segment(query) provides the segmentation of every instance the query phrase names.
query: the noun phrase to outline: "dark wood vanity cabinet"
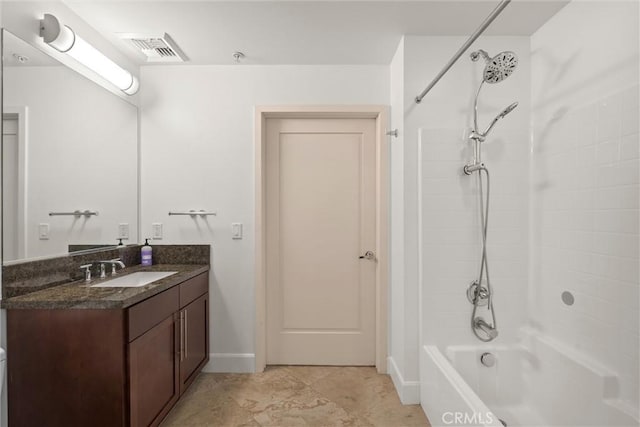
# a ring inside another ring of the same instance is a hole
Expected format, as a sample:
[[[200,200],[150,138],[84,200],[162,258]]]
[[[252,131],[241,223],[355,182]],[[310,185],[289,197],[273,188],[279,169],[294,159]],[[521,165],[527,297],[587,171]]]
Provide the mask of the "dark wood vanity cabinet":
[[[177,374],[179,370],[179,358],[176,354],[177,348],[176,343],[178,336],[178,331],[174,314],[129,344],[130,412],[131,426],[146,426],[158,424],[178,399],[180,395],[177,379]]]
[[[180,386],[180,393],[182,394],[195,378],[202,366],[208,359],[208,331],[206,327],[208,323],[208,295],[203,295],[186,306],[181,310],[182,318],[182,348],[179,374]]]
[[[36,425],[59,426],[155,426],[159,424],[209,360],[209,320],[208,273],[204,273],[125,309],[57,310],[8,310],[8,397],[10,426],[32,426]]]
[[[208,274],[202,274],[162,293],[129,308],[128,313],[129,340],[130,416],[131,426],[146,426],[159,424],[170,409],[195,378],[208,359],[208,311]]]

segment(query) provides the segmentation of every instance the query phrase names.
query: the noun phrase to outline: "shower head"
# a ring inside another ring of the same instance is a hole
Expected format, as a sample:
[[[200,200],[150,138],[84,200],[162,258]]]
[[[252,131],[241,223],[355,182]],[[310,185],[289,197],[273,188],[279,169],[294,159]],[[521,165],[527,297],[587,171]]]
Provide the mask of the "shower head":
[[[518,59],[516,53],[509,51],[505,51],[498,54],[492,58],[483,50],[481,49],[471,53],[471,59],[475,62],[482,56],[486,63],[486,64],[483,74],[483,82],[493,84],[501,82],[512,74],[518,64]]]

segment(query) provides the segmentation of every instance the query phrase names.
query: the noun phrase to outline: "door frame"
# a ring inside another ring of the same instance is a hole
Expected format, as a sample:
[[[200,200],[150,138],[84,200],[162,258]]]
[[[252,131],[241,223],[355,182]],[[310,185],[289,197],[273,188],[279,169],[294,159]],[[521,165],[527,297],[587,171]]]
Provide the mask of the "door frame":
[[[316,119],[320,118],[341,119],[375,119],[376,123],[376,245],[375,249],[377,257],[376,270],[375,336],[376,342],[375,362],[378,373],[386,373],[388,346],[387,336],[388,322],[388,281],[389,263],[388,252],[389,206],[389,139],[386,134],[388,119],[388,107],[381,105],[336,105],[296,106],[255,106],[255,272],[255,372],[262,372],[266,366],[266,291],[266,198],[266,120],[272,118],[301,118]]]
[[[28,213],[27,208],[27,201],[28,179],[27,171],[28,165],[27,159],[28,147],[28,128],[27,124],[28,118],[28,106],[7,106],[2,108],[2,121],[6,120],[18,120],[18,183],[17,196],[18,202],[17,211],[18,259],[25,259],[27,256],[28,243],[26,222]],[[4,128],[0,134],[2,145],[4,141]],[[0,228],[4,228],[3,224],[0,224]],[[0,206],[2,206],[2,200],[0,200]],[[0,246],[0,254],[2,250],[2,246]]]

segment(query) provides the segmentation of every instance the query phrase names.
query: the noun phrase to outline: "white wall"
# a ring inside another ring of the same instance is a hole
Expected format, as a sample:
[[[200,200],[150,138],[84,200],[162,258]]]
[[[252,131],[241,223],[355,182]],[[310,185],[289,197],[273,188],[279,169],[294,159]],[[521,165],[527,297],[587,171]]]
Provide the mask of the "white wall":
[[[390,171],[391,179],[390,190],[390,255],[390,317],[389,364],[388,369],[401,400],[404,403],[416,403],[418,388],[416,381],[407,381],[404,377],[407,333],[411,334],[412,328],[406,329],[407,323],[411,325],[416,323],[417,319],[407,319],[404,310],[405,301],[404,292],[405,284],[404,271],[404,111],[405,50],[403,37],[390,64],[391,129],[398,129],[398,137],[390,139],[390,156],[391,160]]]
[[[529,301],[532,324],[620,375],[619,395],[638,416],[639,338],[639,181],[639,140],[638,136],[639,106],[639,17],[638,2],[573,2],[568,5],[532,36],[533,165],[531,185],[532,203],[532,275]],[[564,290],[574,293],[576,303],[570,307],[563,304],[560,297]]]
[[[128,223],[130,228],[130,242],[137,242],[137,108],[64,66],[17,67],[5,67],[4,84],[4,106],[27,107],[26,194],[26,258],[63,254],[68,252],[68,244],[117,244],[118,223]],[[69,216],[48,216],[51,211],[73,211],[77,209],[97,210],[100,215],[86,219]],[[49,240],[39,240],[38,227],[40,223],[50,224],[50,236]]]
[[[250,371],[254,369],[254,325],[255,321],[254,282],[254,107],[258,105],[327,104],[389,104],[389,68],[383,66],[163,66],[143,67],[141,96],[142,108],[141,124],[142,150],[142,223],[143,237],[150,234],[152,222],[164,223],[164,244],[203,243],[212,244],[211,299],[211,343],[212,361],[206,369],[216,371]],[[219,214],[206,220],[167,216],[168,210],[201,209],[216,210]],[[231,240],[231,222],[244,223],[244,240]]]

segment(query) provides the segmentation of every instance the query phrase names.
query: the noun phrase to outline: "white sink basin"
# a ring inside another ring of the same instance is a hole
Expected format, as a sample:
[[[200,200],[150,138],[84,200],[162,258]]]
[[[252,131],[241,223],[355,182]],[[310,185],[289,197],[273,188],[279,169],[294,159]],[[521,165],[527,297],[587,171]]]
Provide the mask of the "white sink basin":
[[[131,274],[126,275],[112,279],[90,286],[91,287],[139,287],[147,285],[153,282],[170,276],[178,272],[136,272]]]

